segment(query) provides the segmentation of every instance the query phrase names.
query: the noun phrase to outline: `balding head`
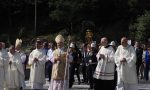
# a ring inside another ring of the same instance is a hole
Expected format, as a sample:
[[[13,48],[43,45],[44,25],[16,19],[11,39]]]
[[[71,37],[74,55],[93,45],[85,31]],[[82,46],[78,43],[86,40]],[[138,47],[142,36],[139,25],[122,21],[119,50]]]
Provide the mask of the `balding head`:
[[[122,37],[121,40],[121,44],[123,47],[127,47],[128,43],[128,41],[127,37]]]
[[[12,54],[16,53],[15,52],[15,46],[13,45],[12,44],[9,48],[9,52]]]
[[[103,46],[107,46],[108,44],[108,39],[106,37],[102,37],[104,38],[101,38],[101,45]]]
[[[2,48],[5,48],[5,44],[6,43],[2,42]]]
[[[140,46],[140,42],[136,41],[134,46],[137,48],[141,47]]]

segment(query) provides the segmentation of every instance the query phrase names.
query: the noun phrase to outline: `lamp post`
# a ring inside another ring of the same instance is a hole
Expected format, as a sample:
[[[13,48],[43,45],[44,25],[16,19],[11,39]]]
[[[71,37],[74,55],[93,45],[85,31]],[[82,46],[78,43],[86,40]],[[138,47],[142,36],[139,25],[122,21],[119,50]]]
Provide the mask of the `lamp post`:
[[[91,29],[87,29],[86,32],[86,39],[88,43],[91,43],[92,42],[93,34],[92,30]]]
[[[34,14],[35,12],[35,16],[34,27],[34,34],[36,37],[37,27],[36,29],[37,25],[37,0],[35,0],[34,4],[35,2],[35,6],[34,9],[35,7],[35,11]]]

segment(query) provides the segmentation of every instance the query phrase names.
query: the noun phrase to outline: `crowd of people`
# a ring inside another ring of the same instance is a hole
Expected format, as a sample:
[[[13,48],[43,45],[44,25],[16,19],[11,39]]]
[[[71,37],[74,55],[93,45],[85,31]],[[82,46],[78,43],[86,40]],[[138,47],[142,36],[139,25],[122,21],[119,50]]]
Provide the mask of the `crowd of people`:
[[[140,79],[149,80],[150,53],[150,46],[143,45],[138,41],[135,42],[134,46],[130,45],[128,41],[127,37],[121,37],[121,45],[117,46],[115,41],[109,42],[106,36],[101,38],[99,46],[93,42],[81,45],[81,47],[74,42],[68,42],[68,46],[64,49],[64,44],[65,40],[62,35],[58,35],[55,39],[56,44],[52,42],[46,42],[38,38],[35,43],[35,47],[30,53],[28,57],[21,48],[22,40],[17,38],[15,45],[11,45],[7,51],[4,42],[0,42],[0,90],[23,90],[26,86],[25,84],[26,66],[30,66],[30,76],[29,80],[31,89],[39,90],[43,89],[43,86],[46,82],[46,75],[50,82],[48,90],[68,90],[74,85],[75,81],[74,75],[77,75],[78,84],[82,83],[89,84],[90,89],[99,90],[101,89],[106,90],[137,90],[138,80]],[[84,76],[82,81],[80,76]]]

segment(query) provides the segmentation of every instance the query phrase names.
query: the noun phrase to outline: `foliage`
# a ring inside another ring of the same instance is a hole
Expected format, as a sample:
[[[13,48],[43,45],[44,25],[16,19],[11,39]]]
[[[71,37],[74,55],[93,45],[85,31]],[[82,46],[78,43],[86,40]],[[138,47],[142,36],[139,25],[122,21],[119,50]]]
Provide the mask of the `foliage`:
[[[149,38],[150,38],[149,36],[150,34],[149,29],[150,31],[150,11],[145,11],[145,13],[137,18],[135,23],[131,24],[130,27],[131,32],[131,36],[135,37],[136,40],[145,41]]]
[[[117,36],[118,35],[122,35],[119,33],[123,33],[123,31],[128,32],[128,29],[126,29],[130,23],[134,24],[133,23],[140,14],[141,16],[144,12],[144,10],[148,10],[150,9],[149,4],[150,4],[150,0],[36,0],[37,2],[37,34],[38,36],[50,34],[55,34],[62,31],[65,31],[65,35],[69,35],[70,34],[78,37],[83,40],[85,37],[85,33],[86,29],[91,28],[89,29],[94,30],[95,35],[98,35],[94,37],[98,38],[103,35],[104,36],[111,35],[110,39],[111,38],[115,37],[115,35],[108,34],[107,32],[115,32]],[[13,41],[18,37],[25,38],[36,38],[33,36],[34,28],[35,4],[35,0],[0,0],[0,8],[1,12],[0,13],[1,17],[0,18],[1,22],[0,23],[1,28],[0,33],[8,35],[10,40]],[[138,25],[139,28],[143,28],[142,26]],[[136,25],[131,25],[134,26]],[[114,27],[116,28],[111,28]]]

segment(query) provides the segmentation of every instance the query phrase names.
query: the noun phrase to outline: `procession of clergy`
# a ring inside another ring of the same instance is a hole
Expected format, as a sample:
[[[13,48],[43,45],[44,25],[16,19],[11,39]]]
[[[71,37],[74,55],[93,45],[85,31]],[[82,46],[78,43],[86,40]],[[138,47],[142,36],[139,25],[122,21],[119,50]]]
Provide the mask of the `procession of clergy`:
[[[100,42],[101,44],[100,45],[97,53],[94,53],[91,51],[91,59],[88,61],[89,65],[93,65],[97,65],[94,67],[92,66],[92,70],[95,69],[94,70],[89,78],[92,78],[93,81],[91,85],[91,89],[98,90],[138,90],[137,87],[138,81],[136,67],[136,52],[134,47],[128,44],[128,39],[125,37],[121,38],[121,45],[116,48],[115,48],[111,45],[108,44],[108,40],[106,37],[102,37]],[[59,34],[55,39],[57,48],[53,51],[49,51],[47,52],[52,52],[50,56],[46,56],[45,52],[42,47],[43,43],[40,39],[37,39],[35,45],[36,48],[31,52],[29,56],[28,65],[30,65],[30,77],[29,82],[30,80],[31,89],[36,90],[41,90],[46,82],[45,79],[45,63],[49,60],[51,61],[53,65],[52,67],[52,71],[50,84],[48,90],[69,90],[69,87],[71,83],[69,69],[73,61],[74,57],[73,58],[71,47],[75,48],[74,43],[70,43],[69,47],[65,50],[64,49],[64,43],[65,41],[62,35]],[[26,87],[25,83],[24,64],[23,62],[27,59],[26,58],[25,54],[21,51],[21,45],[22,41],[19,39],[16,40],[16,46],[12,45],[9,47],[9,51],[7,52],[5,48],[5,45],[2,41],[0,44],[0,90],[21,90],[25,88]],[[88,44],[88,49],[86,48],[87,52],[93,49],[91,48],[96,46],[93,42],[92,44]],[[93,57],[96,57],[96,64],[92,64],[93,60],[92,61]],[[117,77],[117,84],[115,81],[115,77]],[[117,75],[115,75],[115,71],[117,71]]]

